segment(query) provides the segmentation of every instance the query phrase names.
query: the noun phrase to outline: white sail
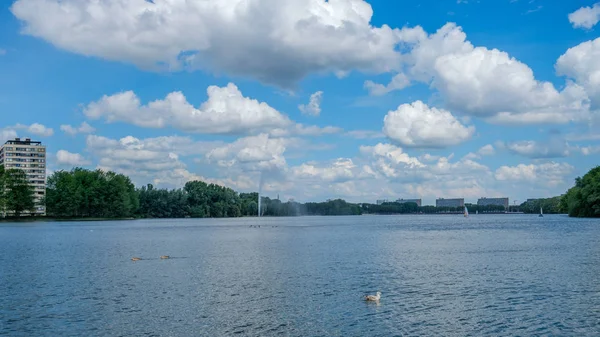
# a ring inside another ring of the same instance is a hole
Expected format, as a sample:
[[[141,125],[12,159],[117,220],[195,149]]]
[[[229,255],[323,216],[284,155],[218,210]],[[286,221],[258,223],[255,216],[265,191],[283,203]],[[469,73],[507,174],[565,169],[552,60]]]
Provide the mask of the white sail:
[[[467,207],[465,205],[464,210],[464,217],[468,217],[469,215]]]

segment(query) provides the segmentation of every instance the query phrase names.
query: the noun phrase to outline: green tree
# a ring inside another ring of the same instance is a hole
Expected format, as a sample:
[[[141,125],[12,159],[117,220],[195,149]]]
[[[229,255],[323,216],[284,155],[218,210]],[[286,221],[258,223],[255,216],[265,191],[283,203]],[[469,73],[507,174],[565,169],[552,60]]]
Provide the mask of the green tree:
[[[133,217],[139,207],[139,198],[134,186],[128,177],[114,172],[98,170],[93,171],[80,168],[75,168],[70,171],[57,171],[48,178],[46,194],[46,207],[48,215],[59,217],[91,217],[110,218]]]
[[[567,191],[560,201],[560,207],[562,211],[567,210],[570,217],[600,217],[600,166],[597,166],[589,171],[587,174],[580,178],[577,178],[575,182],[575,186]]]
[[[139,201],[138,216],[145,218],[183,218],[190,215],[190,209],[187,202],[187,196],[186,192],[180,189],[169,190],[163,189],[155,189],[151,183],[137,190],[139,197]]]
[[[18,217],[25,212],[31,212],[35,211],[34,193],[33,187],[29,185],[25,171],[18,169],[8,169],[3,172],[4,198],[4,206],[8,214]]]

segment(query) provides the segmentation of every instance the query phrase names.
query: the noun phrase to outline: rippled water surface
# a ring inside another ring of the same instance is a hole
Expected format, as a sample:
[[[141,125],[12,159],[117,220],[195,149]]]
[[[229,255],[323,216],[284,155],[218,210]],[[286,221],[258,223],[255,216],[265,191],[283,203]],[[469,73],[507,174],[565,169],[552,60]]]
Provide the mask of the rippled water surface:
[[[382,216],[282,218],[206,220],[147,220],[116,222],[73,222],[0,225],[0,335],[21,336],[269,336],[515,336],[600,336],[600,220],[570,219],[564,216],[492,215],[474,215],[467,219],[460,216]],[[378,291],[383,293],[379,305],[362,302],[361,296]],[[160,260],[160,255],[170,255],[172,259]],[[134,255],[144,259],[136,262],[130,260]]]

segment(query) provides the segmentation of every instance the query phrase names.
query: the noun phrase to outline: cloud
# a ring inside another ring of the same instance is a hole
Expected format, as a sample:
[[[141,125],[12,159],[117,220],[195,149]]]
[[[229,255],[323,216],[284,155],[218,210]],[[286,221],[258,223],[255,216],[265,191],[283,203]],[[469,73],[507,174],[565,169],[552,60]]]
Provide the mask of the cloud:
[[[0,47],[0,56],[6,55],[7,53],[6,49],[1,49]]]
[[[524,14],[526,15],[537,12],[543,9],[543,6],[541,5],[539,5],[535,8],[527,10]]]
[[[423,198],[425,203],[430,203],[439,197],[463,197],[472,202],[483,196],[507,196],[514,198],[549,196],[561,193],[568,187],[574,168],[567,164],[546,163],[533,165],[519,164],[513,167],[504,166],[494,171],[487,166],[470,159],[464,158],[455,161],[452,156],[428,156],[427,160],[410,156],[401,148],[392,144],[380,143],[374,146],[361,146],[359,156],[352,158],[341,158],[319,162],[314,161],[290,167],[287,174],[280,180],[271,182],[272,191],[301,200],[321,200],[334,197],[340,197],[357,202],[373,201],[384,198]],[[489,146],[481,153],[489,152]]]
[[[508,54],[497,50],[490,50],[480,47],[463,54],[455,54],[443,55],[435,61],[435,75],[433,84],[446,99],[448,105],[476,116],[483,117],[492,117],[499,114],[519,115],[529,113],[547,114],[544,108],[555,107],[568,103],[572,100],[563,97],[550,83],[536,81],[530,68],[514,59],[510,58]]]
[[[567,157],[570,153],[568,145],[564,139],[554,138],[544,142],[540,141],[534,141],[530,140],[513,142],[506,144],[506,148],[511,152],[523,156],[536,159],[541,158],[554,158]]]
[[[437,90],[446,108],[472,116],[483,118],[493,123],[506,124],[527,124],[580,122],[589,116],[589,96],[581,85],[568,81],[561,91],[557,90],[552,83],[537,80],[531,68],[503,51],[474,46],[467,38],[461,27],[448,23],[429,36],[418,26],[412,29],[412,34],[403,41],[409,51],[402,59],[404,71],[410,79],[422,82]]]
[[[304,181],[311,181],[315,182],[315,178],[319,182],[333,182],[337,183],[349,181],[355,178],[354,168],[356,167],[351,159],[345,158],[339,158],[323,166],[315,163],[305,163],[291,169],[291,174],[297,179]]]
[[[89,134],[94,132],[96,128],[94,128],[86,122],[85,121],[78,127],[74,127],[70,125],[61,125],[60,128],[62,131],[72,136],[73,136],[79,133],[84,134]]]
[[[568,15],[569,20],[574,28],[579,28],[590,29],[594,27],[600,20],[600,3],[596,3],[591,7],[583,7]]]
[[[188,171],[187,166],[180,158],[195,155],[204,155],[217,146],[222,146],[222,142],[196,142],[188,137],[171,136],[163,137],[140,139],[131,136],[115,139],[94,135],[88,135],[86,139],[86,149],[97,161],[97,166],[106,170],[110,170],[128,175],[137,185],[151,183],[168,187],[182,187],[188,180],[199,179],[210,182],[217,182],[217,180],[202,177]]]
[[[586,146],[580,148],[581,153],[586,156],[594,154],[600,153],[600,146]]]
[[[283,169],[287,166],[286,161],[283,155],[286,150],[288,140],[283,138],[269,138],[268,134],[262,134],[255,136],[251,136],[238,139],[235,142],[214,148],[205,155],[208,161],[227,168],[235,166],[245,171],[257,171]]]
[[[358,156],[350,158],[338,158],[330,160],[301,162],[290,166],[285,157],[290,150],[304,148],[308,145],[301,138],[272,138],[266,134],[239,138],[230,143],[216,142],[197,142],[187,137],[173,136],[141,139],[130,136],[119,139],[114,139],[92,135],[87,136],[86,149],[100,168],[127,174],[138,185],[150,183],[164,187],[180,187],[190,180],[198,179],[231,187],[239,191],[257,191],[260,174],[264,175],[263,191],[268,195],[280,194],[285,199],[294,198],[300,201],[312,201],[338,197],[357,202],[373,201],[380,198],[419,197],[433,201],[437,197],[449,197],[454,196],[474,199],[483,196],[511,195],[520,185],[519,194],[550,196],[563,188],[573,170],[568,164],[524,164],[502,167],[494,172],[487,166],[467,158],[456,160],[453,155],[413,157],[395,144],[379,143],[373,146],[360,146]],[[185,158],[192,158],[206,175],[192,171],[185,162]],[[62,161],[72,163],[86,160],[71,153],[76,159]],[[490,147],[484,146],[478,153],[491,154]]]
[[[256,100],[244,97],[237,87],[232,82],[224,87],[211,86],[207,88],[208,99],[197,108],[188,103],[185,96],[180,92],[173,92],[167,95],[165,99],[152,101],[146,105],[142,105],[139,98],[131,91],[127,91],[110,96],[104,96],[98,101],[88,104],[83,113],[91,119],[105,118],[108,122],[122,121],[143,127],[156,128],[172,127],[189,132],[212,134],[240,134],[275,128],[284,128],[292,124],[288,118],[267,104]]]
[[[588,92],[596,108],[600,107],[600,38],[585,42],[578,45],[567,50],[565,54],[561,55],[556,63],[555,67],[558,74],[572,78]]]
[[[0,129],[0,146],[4,144],[7,140],[13,139],[17,137],[17,133],[14,129],[10,128],[3,128],[5,129]]]
[[[479,159],[483,156],[490,156],[495,154],[496,152],[494,146],[490,144],[487,144],[479,149],[476,153],[471,152],[466,155],[465,155],[464,159]]]
[[[470,139],[474,133],[475,129],[473,126],[465,126],[458,121],[450,112],[442,109],[430,108],[421,101],[417,101],[411,104],[404,104],[399,106],[397,110],[388,112],[384,120],[384,124],[383,131],[388,138],[402,145],[410,147],[433,148],[441,148],[459,144],[464,142]]]
[[[548,186],[555,186],[563,184],[567,181],[566,177],[570,175],[574,170],[574,167],[567,163],[562,163],[550,162],[537,165],[533,164],[526,165],[524,164],[520,164],[516,166],[502,166],[495,171],[495,179],[502,181],[507,181],[531,183],[544,184]]]
[[[353,158],[341,158],[323,161],[313,161],[290,167],[285,175],[269,184],[271,191],[300,200],[323,200],[327,198],[340,197],[356,202],[375,201],[375,199],[409,197],[423,198],[426,204],[440,197],[463,197],[472,202],[483,196],[508,196],[512,197],[549,196],[564,192],[571,178],[573,167],[567,164],[546,163],[533,165],[519,164],[513,167],[505,166],[495,171],[477,161],[466,158],[455,160],[452,155],[446,156],[430,156],[412,157],[401,148],[392,144],[380,143],[374,146],[361,146],[359,155]],[[493,146],[483,146],[478,153],[491,155]]]
[[[322,101],[323,97],[323,91],[318,91],[313,94],[310,97],[309,103],[306,105],[302,104],[298,106],[299,110],[304,114],[315,116],[319,116],[321,111],[321,109],[320,105]]]
[[[343,132],[342,128],[330,126],[321,127],[313,125],[307,126],[300,123],[296,123],[289,127],[284,129],[279,128],[277,129],[272,129],[267,132],[274,137],[302,136],[311,136],[315,137],[325,135],[337,134]]]
[[[359,139],[373,139],[384,138],[385,136],[381,131],[369,130],[354,130],[350,131],[347,131],[344,135],[352,138]]]
[[[392,91],[404,89],[410,85],[410,79],[403,73],[395,74],[389,84],[385,85],[381,84],[368,80],[364,82],[364,87],[368,90],[370,95],[375,96],[381,96],[386,94]]]
[[[479,155],[486,156],[494,155],[495,154],[495,150],[493,146],[494,145],[488,144],[479,149],[478,152]]]
[[[363,0],[317,1],[293,0],[283,2],[272,0],[243,1],[239,0],[217,1],[176,1],[116,0],[96,2],[73,0],[16,0],[10,10],[23,24],[23,33],[43,39],[60,48],[83,55],[130,63],[145,69],[164,69],[172,71],[183,69],[204,69],[255,78],[261,81],[289,87],[310,73],[346,73],[355,69],[368,72],[386,72],[398,65],[400,53],[395,49],[398,41],[398,30],[387,26],[375,27],[370,24],[373,13],[371,6]]]
[[[302,114],[314,116],[319,116],[321,113],[321,102],[323,99],[323,93],[322,91],[318,91],[311,95],[310,94],[310,99],[308,103],[309,104],[302,104],[298,105],[298,109],[302,112]]]
[[[25,130],[28,134],[37,136],[42,137],[48,137],[53,135],[54,133],[53,129],[47,127],[42,124],[36,123],[32,123],[34,124],[28,125],[18,124],[8,128],[11,128],[17,130]]]
[[[65,150],[59,150],[56,154],[57,164],[63,166],[71,166],[75,167],[80,166],[86,166],[91,164],[91,161],[84,158],[81,154],[77,153],[72,153]]]

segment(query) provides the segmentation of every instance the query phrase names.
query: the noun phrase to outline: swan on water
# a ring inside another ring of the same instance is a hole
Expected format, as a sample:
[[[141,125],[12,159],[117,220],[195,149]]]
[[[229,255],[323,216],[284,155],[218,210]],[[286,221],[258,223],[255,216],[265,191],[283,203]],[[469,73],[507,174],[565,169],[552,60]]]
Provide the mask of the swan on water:
[[[132,257],[131,260],[134,261],[138,261],[142,259],[138,257],[137,257]]]
[[[367,301],[375,301],[375,302],[379,301],[381,296],[381,292],[378,291],[376,294],[377,295],[368,295],[363,298]]]
[[[171,257],[167,255],[163,255],[165,256],[160,256],[160,259],[168,259]]]

